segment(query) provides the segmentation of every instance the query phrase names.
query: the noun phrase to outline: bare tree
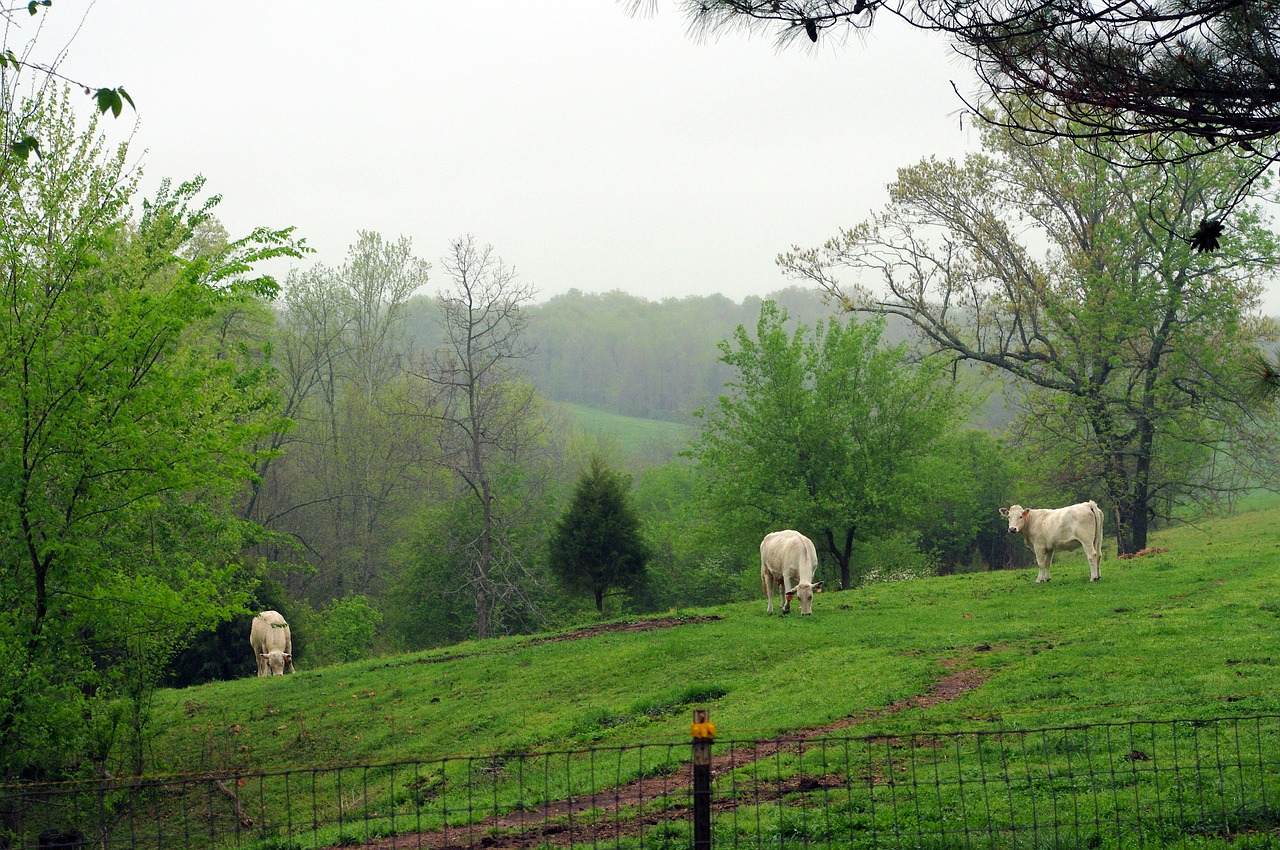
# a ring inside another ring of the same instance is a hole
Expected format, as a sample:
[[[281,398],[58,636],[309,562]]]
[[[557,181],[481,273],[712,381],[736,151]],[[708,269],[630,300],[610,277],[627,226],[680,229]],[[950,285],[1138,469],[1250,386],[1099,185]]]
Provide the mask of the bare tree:
[[[538,398],[516,365],[534,352],[524,335],[528,320],[525,308],[536,294],[532,286],[520,280],[489,245],[479,246],[471,235],[454,240],[442,264],[452,284],[438,295],[439,318],[444,334],[444,344],[421,358],[412,372],[423,381],[426,391],[419,414],[433,422],[439,441],[439,460],[455,477],[463,491],[480,511],[475,537],[453,547],[469,561],[466,585],[474,598],[477,638],[490,634],[496,607],[519,600],[524,569],[507,545],[506,532],[527,492],[504,492],[498,474],[505,465],[527,461],[543,440],[543,419]]]

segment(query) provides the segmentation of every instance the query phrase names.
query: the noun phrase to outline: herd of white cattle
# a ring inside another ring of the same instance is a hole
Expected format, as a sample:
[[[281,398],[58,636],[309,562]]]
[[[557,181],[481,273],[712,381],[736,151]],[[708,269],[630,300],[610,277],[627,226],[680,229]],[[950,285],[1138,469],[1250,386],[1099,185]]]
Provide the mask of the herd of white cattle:
[[[1100,579],[1101,546],[1103,530],[1103,515],[1095,501],[1089,501],[1055,509],[1026,509],[1019,505],[999,509],[1000,514],[1009,520],[1009,534],[1021,534],[1026,544],[1035,553],[1038,569],[1037,583],[1048,582],[1054,552],[1084,548],[1089,565],[1091,582]],[[788,614],[793,597],[799,601],[801,615],[811,615],[813,594],[822,590],[822,582],[813,582],[817,559],[815,546],[809,538],[794,529],[766,534],[760,545],[762,588],[767,600],[767,614],[774,613],[773,594],[776,586],[783,600],[781,613]]]
[[[1021,534],[1027,546],[1035,552],[1038,568],[1037,583],[1048,582],[1054,553],[1083,547],[1089,564],[1091,581],[1099,581],[1103,524],[1103,514],[1094,500],[1056,509],[1026,509],[1019,505],[1000,509],[1000,514],[1009,520],[1008,533]],[[813,594],[822,591],[823,583],[812,581],[818,562],[815,546],[810,539],[798,531],[788,529],[767,534],[760,544],[761,576],[762,588],[767,600],[767,614],[774,614],[773,589],[779,589],[782,614],[790,614],[792,598],[798,600],[801,615],[811,615]],[[273,609],[254,616],[249,638],[260,678],[294,672],[291,633],[285,618]]]

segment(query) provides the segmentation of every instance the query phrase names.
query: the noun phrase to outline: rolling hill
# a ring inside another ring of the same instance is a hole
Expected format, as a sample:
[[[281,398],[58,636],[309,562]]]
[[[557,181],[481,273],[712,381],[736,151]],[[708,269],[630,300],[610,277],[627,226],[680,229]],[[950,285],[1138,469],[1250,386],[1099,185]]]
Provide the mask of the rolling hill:
[[[1036,585],[1034,569],[880,583],[815,597],[814,616],[766,616],[762,600],[539,635],[467,643],[433,651],[312,670],[301,657],[296,675],[215,683],[161,693],[151,709],[159,735],[151,749],[156,777],[37,789],[23,806],[32,832],[79,811],[105,835],[128,834],[132,846],[173,843],[189,848],[432,847],[690,846],[690,721],[695,707],[711,712],[712,828],[720,845],[799,847],[1272,847],[1280,831],[1280,672],[1280,506],[1273,500],[1203,525],[1160,531],[1142,557],[1103,559],[1101,582],[1091,583],[1079,552],[1056,560],[1053,582]]]

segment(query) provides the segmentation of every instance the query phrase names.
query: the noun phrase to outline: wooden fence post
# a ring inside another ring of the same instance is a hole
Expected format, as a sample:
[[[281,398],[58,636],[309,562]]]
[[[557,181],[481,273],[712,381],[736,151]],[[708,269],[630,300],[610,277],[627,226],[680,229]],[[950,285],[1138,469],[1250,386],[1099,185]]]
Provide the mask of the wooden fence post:
[[[711,754],[715,731],[714,724],[708,722],[708,710],[695,708],[691,727],[693,760],[693,850],[710,850],[712,844],[711,821]]]

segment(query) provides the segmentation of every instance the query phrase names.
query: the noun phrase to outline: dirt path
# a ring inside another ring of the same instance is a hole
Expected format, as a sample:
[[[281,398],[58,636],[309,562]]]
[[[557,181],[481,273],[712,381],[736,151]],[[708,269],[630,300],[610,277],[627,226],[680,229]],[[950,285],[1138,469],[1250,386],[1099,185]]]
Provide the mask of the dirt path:
[[[446,831],[403,834],[366,845],[374,850],[400,850],[404,848],[429,848],[433,850],[473,847],[512,850],[548,845],[565,846],[574,843],[595,843],[639,835],[661,822],[687,817],[692,784],[692,766],[687,762],[673,775],[644,778],[581,798],[551,801],[532,809],[489,818],[475,824]],[[982,685],[989,674],[960,661],[944,662],[951,672],[933,683],[927,692],[894,702],[884,708],[859,713],[822,726],[800,730],[789,736],[734,745],[731,752],[712,757],[712,777],[742,768],[837,731],[908,710],[950,702]],[[757,803],[774,801],[785,794],[844,786],[844,778],[801,775],[754,790],[752,800]],[[729,810],[741,804],[734,798],[712,801],[713,812]],[[652,804],[667,797],[660,810]]]

